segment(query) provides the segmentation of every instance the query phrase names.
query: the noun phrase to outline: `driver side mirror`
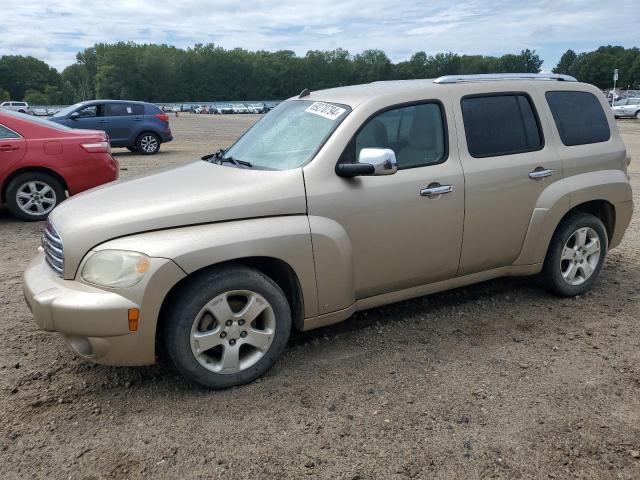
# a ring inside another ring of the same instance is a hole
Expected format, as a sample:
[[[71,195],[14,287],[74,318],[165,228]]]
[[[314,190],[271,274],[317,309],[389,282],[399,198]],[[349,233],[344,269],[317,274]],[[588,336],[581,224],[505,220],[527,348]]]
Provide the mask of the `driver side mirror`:
[[[350,178],[358,176],[375,176],[396,174],[397,170],[397,163],[394,151],[390,149],[378,148],[363,148],[360,152],[357,163],[341,163],[336,166],[336,172],[338,176]]]
[[[76,119],[80,118],[80,113],[76,111],[77,112],[72,112],[69,116],[69,118],[73,120],[78,120]]]

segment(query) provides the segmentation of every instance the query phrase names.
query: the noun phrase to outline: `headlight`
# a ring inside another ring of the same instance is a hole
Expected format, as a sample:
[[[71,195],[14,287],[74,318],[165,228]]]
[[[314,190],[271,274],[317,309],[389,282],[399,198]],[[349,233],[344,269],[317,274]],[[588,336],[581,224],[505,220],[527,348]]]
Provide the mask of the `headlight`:
[[[102,250],[92,254],[85,263],[81,273],[81,276],[84,281],[97,285],[116,288],[121,287],[130,287],[136,284],[141,280],[148,269],[150,264],[149,257],[141,253],[129,251],[111,250]]]

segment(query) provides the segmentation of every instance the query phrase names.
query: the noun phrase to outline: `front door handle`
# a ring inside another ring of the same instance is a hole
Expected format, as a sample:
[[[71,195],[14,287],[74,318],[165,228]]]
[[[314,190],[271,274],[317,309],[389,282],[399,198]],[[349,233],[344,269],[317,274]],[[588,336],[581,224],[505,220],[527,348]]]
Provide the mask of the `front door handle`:
[[[529,178],[534,179],[539,179],[547,177],[552,176],[554,172],[554,170],[550,169],[545,169],[541,167],[538,167],[533,171],[529,173]]]
[[[100,120],[99,123],[104,124],[108,123],[108,121],[106,120]]]
[[[420,190],[420,195],[422,196],[433,197],[439,195],[450,193],[454,191],[454,187],[451,185],[447,185],[433,184],[428,187]]]
[[[9,152],[13,151],[18,150],[18,147],[9,145],[3,145],[1,146],[0,147],[0,151],[5,152]]]

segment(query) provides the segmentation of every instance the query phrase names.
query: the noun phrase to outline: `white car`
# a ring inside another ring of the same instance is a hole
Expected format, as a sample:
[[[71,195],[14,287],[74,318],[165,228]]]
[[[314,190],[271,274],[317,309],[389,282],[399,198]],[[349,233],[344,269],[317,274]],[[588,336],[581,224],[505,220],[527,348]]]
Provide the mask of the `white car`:
[[[0,104],[0,108],[19,112],[20,113],[29,113],[29,106],[27,102],[11,101],[5,101]]]
[[[243,104],[234,104],[232,105],[233,109],[233,113],[240,114],[249,113],[249,109]]]
[[[625,98],[619,100],[614,103],[612,107],[613,113],[616,118],[625,117],[637,117],[640,121],[640,98]]]

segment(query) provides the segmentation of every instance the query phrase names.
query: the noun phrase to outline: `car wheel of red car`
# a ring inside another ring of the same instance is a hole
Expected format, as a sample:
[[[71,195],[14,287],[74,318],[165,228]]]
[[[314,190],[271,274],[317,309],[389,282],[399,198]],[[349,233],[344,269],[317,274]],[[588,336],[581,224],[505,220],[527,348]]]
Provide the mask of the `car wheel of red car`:
[[[65,190],[61,183],[55,178],[47,173],[39,172],[26,172],[17,176],[9,183],[6,193],[6,199],[7,207],[13,215],[23,220],[30,221],[44,220],[55,207],[55,206],[66,198]]]
[[[154,154],[158,152],[160,148],[160,138],[156,134],[149,132],[145,132],[139,136],[136,143],[136,147],[138,152],[144,155],[150,155]]]

